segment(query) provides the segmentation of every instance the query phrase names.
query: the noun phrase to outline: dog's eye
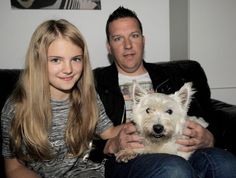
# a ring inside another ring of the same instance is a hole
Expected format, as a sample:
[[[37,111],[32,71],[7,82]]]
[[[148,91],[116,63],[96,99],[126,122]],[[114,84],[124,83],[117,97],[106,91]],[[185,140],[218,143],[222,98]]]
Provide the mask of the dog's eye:
[[[146,113],[150,113],[151,111],[150,107],[149,109],[148,107],[146,110]]]
[[[165,112],[168,113],[170,116],[173,112],[173,110],[169,109]]]

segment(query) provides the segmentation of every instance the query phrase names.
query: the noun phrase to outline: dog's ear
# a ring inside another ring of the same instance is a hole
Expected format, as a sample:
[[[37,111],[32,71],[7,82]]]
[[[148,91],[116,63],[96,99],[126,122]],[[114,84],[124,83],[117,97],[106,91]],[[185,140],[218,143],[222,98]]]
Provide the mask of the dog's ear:
[[[183,107],[183,108],[188,109],[189,105],[191,101],[192,96],[195,92],[192,88],[192,82],[187,82],[189,83],[186,83],[181,87],[179,91],[175,92],[175,94],[174,94],[179,100]]]
[[[141,99],[144,95],[148,94],[146,90],[141,87],[135,79],[133,82],[133,90],[132,95],[133,93],[133,99],[134,103],[138,103],[140,101],[140,97]]]

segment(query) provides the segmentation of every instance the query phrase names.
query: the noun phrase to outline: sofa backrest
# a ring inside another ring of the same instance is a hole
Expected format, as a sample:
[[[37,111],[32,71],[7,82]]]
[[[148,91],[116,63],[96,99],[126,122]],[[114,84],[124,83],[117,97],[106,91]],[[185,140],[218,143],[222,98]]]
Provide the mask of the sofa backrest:
[[[179,80],[180,78],[182,81],[182,83],[191,82],[193,83],[193,87],[196,91],[195,96],[201,104],[203,104],[208,103],[205,101],[211,99],[211,94],[206,75],[203,68],[202,67],[197,61],[191,60],[178,60],[176,61],[160,62],[156,63],[162,67],[166,72],[171,74],[171,76],[175,76],[175,78]],[[176,82],[179,83],[181,82]]]
[[[19,69],[0,69],[0,79],[1,83],[0,90],[0,111],[1,111],[3,106],[4,106],[6,100],[12,92],[15,87],[19,77],[20,71]],[[4,162],[2,157],[0,153],[0,177],[3,178],[5,177],[4,170]],[[0,151],[2,150],[2,142],[1,140]],[[1,130],[1,121],[0,123],[0,132]],[[0,133],[0,138],[2,141],[1,135]]]
[[[20,69],[0,69],[0,79],[1,83],[0,92],[0,110],[2,110],[2,106],[3,107],[6,100],[12,92],[16,85],[17,80],[18,81],[20,73]]]
[[[193,87],[197,90],[196,96],[201,100],[202,99],[210,98],[210,90],[208,84],[207,78],[203,69],[200,64],[196,61],[190,60],[179,60],[177,61],[172,61],[158,62],[157,64],[161,66],[167,73],[172,73],[176,78],[180,78],[185,82],[192,81],[194,85]],[[15,87],[18,80],[21,69],[0,69],[0,80],[2,84],[1,83],[0,92],[0,110],[2,110],[2,106],[3,107],[6,100],[12,92]]]

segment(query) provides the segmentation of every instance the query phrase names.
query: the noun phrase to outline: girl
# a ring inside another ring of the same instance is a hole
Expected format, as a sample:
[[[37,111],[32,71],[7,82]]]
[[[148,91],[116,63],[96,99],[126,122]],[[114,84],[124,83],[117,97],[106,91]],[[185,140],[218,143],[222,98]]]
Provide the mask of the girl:
[[[53,20],[49,20],[38,26],[31,39],[26,58],[26,65],[20,77],[18,85],[12,95],[7,101],[2,111],[2,117],[1,115],[3,137],[2,150],[5,162],[6,175],[9,177],[33,177],[83,177],[91,175],[94,177],[102,177],[103,165],[90,161],[84,157],[90,148],[90,143],[94,135],[94,132],[102,138],[107,139],[117,134],[118,128],[112,127],[111,121],[107,118],[102,104],[95,91],[93,76],[89,60],[88,51],[85,41],[77,28],[66,20],[61,19],[57,21]]]

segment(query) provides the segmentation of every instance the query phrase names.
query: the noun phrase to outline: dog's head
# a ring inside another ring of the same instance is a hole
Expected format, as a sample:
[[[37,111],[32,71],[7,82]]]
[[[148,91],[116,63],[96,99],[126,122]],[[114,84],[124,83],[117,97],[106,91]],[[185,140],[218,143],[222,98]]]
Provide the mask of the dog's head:
[[[178,135],[182,129],[184,124],[187,113],[188,108],[191,101],[191,97],[194,92],[192,89],[192,83],[186,83],[181,87],[179,91],[177,91],[173,94],[168,95],[161,93],[149,93],[142,88],[137,82],[134,82],[133,89],[133,98],[134,102],[133,115],[133,121],[136,125],[141,135],[152,142],[158,142],[162,140],[167,140],[174,136]]]

